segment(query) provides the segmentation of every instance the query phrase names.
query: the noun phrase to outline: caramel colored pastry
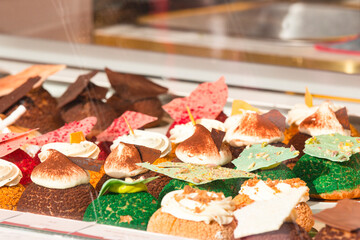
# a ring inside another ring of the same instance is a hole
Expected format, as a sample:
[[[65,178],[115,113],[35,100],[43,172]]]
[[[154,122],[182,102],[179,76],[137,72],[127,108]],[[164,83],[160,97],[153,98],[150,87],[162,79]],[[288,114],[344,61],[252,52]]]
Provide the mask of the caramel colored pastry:
[[[310,240],[311,238],[304,229],[295,223],[284,223],[279,230],[250,236],[239,238],[242,240]]]
[[[208,192],[204,190],[198,190],[194,189],[189,186],[185,186],[184,190],[173,191],[165,195],[161,203],[162,208],[156,211],[149,221],[147,231],[197,239],[234,239],[233,234],[236,224],[232,214],[234,208],[230,198],[225,198],[222,193],[218,193]]]
[[[25,188],[23,185],[19,184],[18,185],[10,187],[5,186],[1,187],[0,188],[0,208],[2,209],[13,210],[17,210],[17,205],[23,192],[24,192]]]

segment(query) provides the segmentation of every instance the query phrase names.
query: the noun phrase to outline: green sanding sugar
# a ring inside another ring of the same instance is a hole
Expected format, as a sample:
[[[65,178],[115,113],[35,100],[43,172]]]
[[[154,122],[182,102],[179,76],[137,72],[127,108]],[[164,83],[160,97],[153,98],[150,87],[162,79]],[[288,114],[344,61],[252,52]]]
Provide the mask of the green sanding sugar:
[[[258,175],[260,179],[265,180],[266,180],[269,178],[272,180],[282,180],[296,178],[296,177],[295,173],[284,164],[283,163],[278,166],[274,168],[265,170],[258,170],[252,173],[254,173]]]
[[[210,191],[215,192],[222,192],[226,198],[227,197],[231,196],[233,197],[237,195],[237,192],[236,194],[221,180],[214,181],[210,183],[206,184],[199,185],[195,185],[185,181],[176,179],[173,179],[166,185],[160,193],[158,200],[160,205],[161,201],[166,194],[173,191],[178,190],[185,189],[183,188],[187,185],[191,185],[190,186],[197,189]]]
[[[360,155],[356,154],[352,155],[349,161],[341,162],[337,162],[329,161],[325,159],[314,157],[306,154],[298,161],[293,170],[296,175],[300,178],[306,182],[310,190],[310,194],[315,194],[330,193],[339,190],[350,190],[356,188],[360,183]]]
[[[89,205],[84,215],[84,221],[96,221],[97,223],[117,226],[137,229],[146,230],[148,222],[153,213],[158,209],[158,202],[153,196],[146,192],[139,192],[137,193],[111,194],[104,195],[98,198]]]

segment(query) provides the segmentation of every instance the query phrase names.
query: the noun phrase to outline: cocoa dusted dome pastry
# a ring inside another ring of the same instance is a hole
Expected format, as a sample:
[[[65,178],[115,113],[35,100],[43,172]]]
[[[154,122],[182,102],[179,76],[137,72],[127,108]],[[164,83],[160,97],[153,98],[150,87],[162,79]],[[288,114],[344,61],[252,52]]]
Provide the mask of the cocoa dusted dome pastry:
[[[232,160],[232,156],[228,145],[223,140],[224,135],[220,136],[222,134],[214,134],[219,136],[219,138],[213,136],[215,135],[211,133],[204,126],[197,124],[194,131],[193,135],[178,145],[175,151],[177,158],[183,162],[204,165],[208,164],[221,166],[227,164]]]
[[[33,88],[37,83],[41,81],[41,77],[34,77],[28,79],[25,83],[21,85],[8,94],[0,98],[0,113],[3,113],[8,116],[20,106],[18,105],[23,105],[26,109],[26,111],[16,122],[17,125],[24,127],[33,129],[38,128],[41,133],[45,133],[61,127],[64,123],[61,117],[59,112],[56,107],[57,103],[56,101],[41,85],[35,88]]]
[[[97,117],[98,120],[92,131],[89,135],[91,136],[95,136],[106,129],[119,114],[114,111],[111,106],[104,102],[108,89],[106,88],[100,87],[90,82],[91,78],[97,74],[97,71],[93,71],[87,74],[80,75],[74,83],[70,85],[63,95],[58,99],[58,107],[61,111],[61,115],[65,122],[69,122],[81,120],[87,117],[93,116]]]
[[[162,117],[164,113],[161,102],[158,98],[159,95],[167,93],[168,89],[156,84],[144,77],[139,75],[131,74],[127,74],[113,71],[105,67],[105,71],[112,86],[115,90],[115,94],[108,99],[107,103],[114,108],[118,115],[120,115],[127,110],[143,113],[158,118],[158,120],[148,124],[144,127],[153,127],[158,125],[161,121]]]
[[[55,150],[47,150],[47,159],[36,167],[31,174],[31,178],[33,183],[28,186],[20,198],[17,209],[21,211],[66,218],[81,220],[87,207],[96,196],[94,188],[89,183],[90,178],[88,172],[70,161],[66,156]]]
[[[234,206],[231,200],[231,197],[227,198],[221,193],[208,192],[204,190],[200,190],[194,189],[189,186],[185,186],[184,190],[179,190],[168,193],[162,200],[160,209],[155,212],[148,223],[147,231],[197,239],[234,239],[233,234],[236,224],[233,215]]]

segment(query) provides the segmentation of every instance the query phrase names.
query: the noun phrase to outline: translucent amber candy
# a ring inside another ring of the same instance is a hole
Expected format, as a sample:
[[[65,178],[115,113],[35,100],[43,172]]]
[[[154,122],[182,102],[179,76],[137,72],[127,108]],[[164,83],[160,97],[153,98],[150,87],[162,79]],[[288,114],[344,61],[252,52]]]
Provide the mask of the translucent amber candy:
[[[18,184],[15,186],[10,187],[6,186],[0,187],[0,207],[1,209],[16,210],[16,207],[19,200],[21,196],[25,189],[24,185]]]

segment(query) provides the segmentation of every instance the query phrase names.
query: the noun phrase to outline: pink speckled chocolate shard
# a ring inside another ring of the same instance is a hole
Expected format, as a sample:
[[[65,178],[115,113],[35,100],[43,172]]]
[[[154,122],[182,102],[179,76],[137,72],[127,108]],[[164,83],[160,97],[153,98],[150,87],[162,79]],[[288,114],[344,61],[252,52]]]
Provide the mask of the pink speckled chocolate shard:
[[[225,82],[225,78],[221,77],[220,79],[214,82],[208,83],[203,83],[198,86],[188,97],[180,98],[175,99],[169,103],[163,106],[163,109],[170,114],[171,117],[177,122],[189,122],[190,120],[187,111],[186,106],[189,107],[191,112],[195,119],[199,119],[203,118],[214,119],[221,113],[227,101],[228,95],[228,88]]]
[[[0,157],[2,157],[13,152],[28,142],[29,140],[28,136],[30,132],[34,131],[32,130],[29,131],[21,133],[12,133],[14,132],[4,134],[0,134]]]
[[[76,121],[66,124],[62,127],[56,130],[47,133],[38,137],[34,138],[29,141],[29,143],[41,146],[48,143],[57,142],[69,142],[70,136],[71,133],[81,131],[83,132],[85,136],[90,133],[90,132],[96,123],[98,118],[94,117],[88,117],[80,121]]]
[[[157,118],[144,114],[136,112],[130,111],[126,111],[126,112],[116,119],[113,122],[108,128],[97,136],[97,141],[112,141],[116,139],[118,137],[122,135],[127,134],[129,133],[129,129],[124,119],[125,117],[133,129],[137,129],[142,127],[147,124],[157,120]]]

